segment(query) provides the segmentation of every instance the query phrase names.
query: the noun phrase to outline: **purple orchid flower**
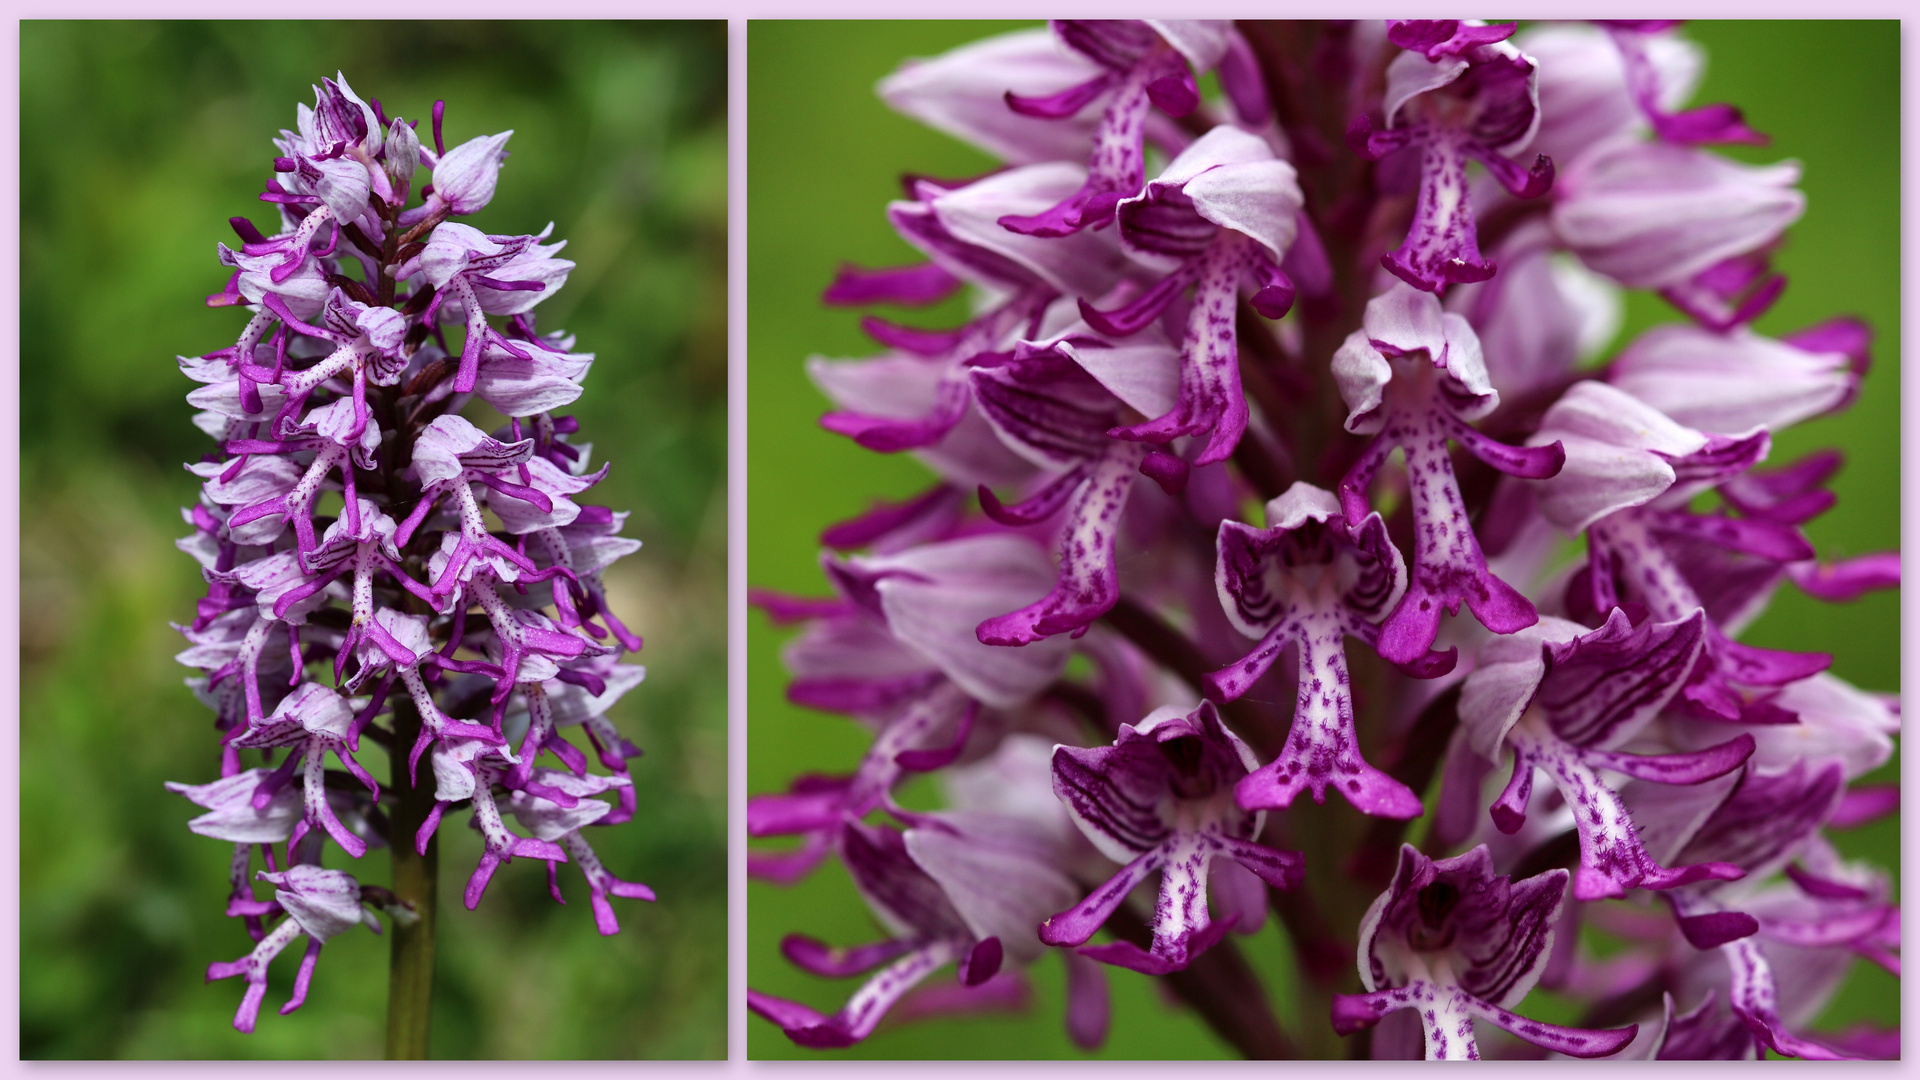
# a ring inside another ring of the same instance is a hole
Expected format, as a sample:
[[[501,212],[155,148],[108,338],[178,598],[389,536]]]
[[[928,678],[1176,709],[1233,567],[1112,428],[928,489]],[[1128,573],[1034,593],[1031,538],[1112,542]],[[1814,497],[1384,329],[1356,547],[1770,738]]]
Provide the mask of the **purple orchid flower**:
[[[1768,773],[1749,768],[1737,783],[1691,831],[1678,833],[1680,857],[1713,858],[1739,864],[1757,881],[1813,845],[1819,825],[1833,814],[1843,792],[1843,772],[1837,761],[1813,768],[1799,760],[1786,770]],[[1757,1040],[1781,1055],[1830,1060],[1843,1054],[1792,1033],[1778,1011],[1780,989],[1767,956],[1755,934],[1763,925],[1743,902],[1754,897],[1702,885],[1670,895],[1676,920],[1685,938],[1698,949],[1718,951],[1730,981],[1727,1002]],[[1799,890],[1817,900],[1842,901],[1819,911],[1822,919],[1781,917],[1813,914],[1790,904],[1785,911],[1763,897],[1753,906],[1767,916],[1775,943],[1805,947],[1873,947],[1889,924],[1889,908],[1874,904],[1872,894],[1846,882],[1804,871],[1789,871]]]
[[[843,408],[821,418],[824,427],[880,452],[927,449],[947,439],[968,412],[967,369],[976,356],[1006,347],[1016,338],[1035,336],[1046,307],[1064,293],[1106,293],[1125,267],[1109,236],[1089,233],[1046,241],[1002,229],[995,219],[1012,209],[1044,206],[1080,182],[1080,169],[1061,162],[1009,170],[965,185],[946,187],[924,179],[913,183],[915,200],[892,203],[888,217],[901,236],[930,257],[931,267],[870,271],[843,269],[827,292],[827,302],[845,304],[884,302],[925,303],[968,281],[997,299],[966,325],[948,332],[911,329],[869,317],[862,324],[871,336],[902,353],[907,366],[924,367],[932,379],[930,409],[905,415]],[[890,366],[882,360],[862,366],[879,372]],[[940,271],[929,292],[927,268]]]
[[[1007,214],[999,220],[1007,229],[1030,235],[1056,238],[1110,222],[1120,201],[1138,191],[1144,177],[1144,125],[1151,105],[1176,118],[1190,113],[1200,102],[1195,76],[1208,71],[1226,55],[1231,24],[1218,21],[1053,20],[1050,28],[1065,46],[1093,60],[1103,71],[1095,78],[1046,97],[1032,98],[1007,92],[1006,105],[1022,115],[1055,119],[1070,117],[1104,96],[1106,108],[1094,133],[1086,183],[1070,197],[1036,215]]]
[[[1502,832],[1516,833],[1525,821],[1534,771],[1545,771],[1573,811],[1581,849],[1572,895],[1580,901],[1623,895],[1628,888],[1670,889],[1704,879],[1727,880],[1742,876],[1741,868],[1724,862],[1669,868],[1656,865],[1639,840],[1639,831],[1619,796],[1600,775],[1604,769],[1655,784],[1699,784],[1739,768],[1754,751],[1754,737],[1744,734],[1688,754],[1634,754],[1615,749],[1630,742],[1684,686],[1704,644],[1704,613],[1698,611],[1682,622],[1633,624],[1616,608],[1602,627],[1595,631],[1557,619],[1547,619],[1528,630],[1487,642],[1463,687],[1460,708],[1461,723],[1473,748],[1497,766],[1503,746],[1512,749],[1514,776],[1489,812]]]
[[[1224,124],[1195,141],[1137,195],[1121,200],[1116,210],[1121,247],[1135,260],[1167,275],[1133,301],[1114,311],[1099,311],[1082,298],[1080,310],[1093,329],[1115,337],[1133,334],[1161,315],[1190,281],[1195,289],[1183,339],[1180,390],[1176,407],[1155,419],[1115,432],[1125,438],[1162,443],[1179,436],[1206,434],[1208,442],[1192,462],[1201,466],[1227,459],[1244,431],[1248,413],[1240,386],[1234,305],[1243,288],[1252,293],[1253,305],[1264,317],[1279,319],[1290,309],[1296,287],[1280,266],[1295,236],[1302,199],[1292,165],[1275,157],[1263,139]]]
[[[1348,408],[1347,430],[1377,436],[1340,482],[1341,505],[1349,522],[1364,521],[1368,508],[1364,493],[1395,447],[1404,451],[1414,510],[1416,539],[1409,587],[1380,629],[1378,648],[1382,656],[1397,663],[1413,663],[1430,649],[1437,635],[1442,609],[1455,614],[1463,601],[1486,629],[1504,635],[1532,625],[1539,616],[1532,602],[1490,572],[1466,513],[1446,446],[1451,438],[1483,462],[1507,474],[1535,480],[1557,475],[1566,457],[1557,443],[1538,441],[1530,447],[1510,447],[1484,436],[1468,424],[1497,408],[1500,394],[1490,385],[1477,337],[1462,317],[1443,312],[1436,297],[1398,285],[1368,302],[1363,329],[1350,334],[1333,359],[1333,370]]]
[[[1021,342],[1012,353],[975,367],[971,374],[974,401],[1001,439],[1024,457],[1055,473],[1027,498],[1012,506],[1003,505],[984,484],[980,488],[981,509],[995,522],[1015,527],[1039,523],[1066,509],[1058,540],[1059,576],[1046,595],[1014,611],[983,621],[976,630],[980,641],[992,645],[1023,646],[1060,633],[1080,633],[1118,600],[1118,583],[1114,552],[1120,522],[1137,473],[1147,472],[1173,487],[1185,481],[1186,463],[1164,453],[1155,457],[1141,444],[1112,437],[1118,423],[1133,412],[1132,406],[1088,371],[1112,363],[1136,371],[1168,368],[1173,351],[1153,335],[1116,346],[1085,333],[1078,323],[1047,347]]]
[[[1795,527],[1759,518],[1738,518],[1724,514],[1694,514],[1682,508],[1691,497],[1745,471],[1764,457],[1771,442],[1764,428],[1733,436],[1708,435],[1682,426],[1629,395],[1599,383],[1581,382],[1571,389],[1544,417],[1535,442],[1551,438],[1565,445],[1567,465],[1559,477],[1539,486],[1542,512],[1557,525],[1587,531],[1590,567],[1572,581],[1570,596],[1591,612],[1611,611],[1622,598],[1644,603],[1658,621],[1675,621],[1702,607],[1701,594],[1674,562],[1666,537],[1700,542],[1784,564],[1810,558],[1810,547]],[[1700,716],[1757,723],[1785,723],[1791,715],[1764,700],[1739,692],[1738,686],[1773,688],[1813,675],[1828,666],[1829,656],[1762,649],[1733,641],[1718,625],[1708,622],[1706,651],[1682,697]]]
[[[1344,1035],[1369,1027],[1390,1012],[1411,1008],[1421,1015],[1428,1060],[1478,1059],[1472,1020],[1484,1019],[1532,1044],[1582,1058],[1604,1057],[1631,1042],[1638,1029],[1578,1029],[1544,1023],[1509,1012],[1532,989],[1549,955],[1568,877],[1566,870],[1554,870],[1519,881],[1494,873],[1492,859],[1484,845],[1456,858],[1433,860],[1404,845],[1391,885],[1372,905],[1361,922],[1359,971],[1366,993],[1336,995],[1333,1008],[1334,1027]]]
[[[580,776],[572,772],[530,767],[533,752],[523,747],[523,757],[505,779],[510,789],[504,808],[541,843],[558,843],[580,869],[588,884],[597,930],[607,936],[619,933],[619,924],[608,896],[655,901],[654,891],[644,884],[622,881],[606,869],[581,831],[585,826],[601,823],[616,810],[616,805],[590,797],[610,791],[625,793],[632,785],[626,776]],[[556,902],[562,902],[555,877],[557,863],[566,859],[548,859],[549,888]],[[527,693],[530,709],[544,708],[543,694],[536,688]],[[516,844],[513,854],[528,854]]]
[[[756,874],[793,881],[823,858],[843,823],[879,807],[892,808],[891,791],[910,774],[941,768],[960,757],[983,707],[1012,710],[1056,679],[1067,662],[1070,645],[1065,637],[1013,653],[982,644],[974,635],[979,619],[1043,585],[1051,578],[1041,550],[1027,540],[1003,533],[919,546],[896,554],[822,560],[844,600],[817,608],[820,617],[786,650],[786,662],[796,676],[788,700],[813,708],[849,713],[875,730],[875,739],[851,777],[804,779],[786,794],[759,796],[748,803],[748,833],[753,836],[804,835],[807,843],[796,857],[756,853]]]
[[[905,993],[949,963],[957,963],[961,984],[976,987],[994,976],[1007,958],[1032,959],[1041,949],[1030,928],[1040,915],[1076,892],[1070,881],[1029,845],[970,834],[963,823],[932,819],[906,832],[849,820],[837,835],[841,856],[865,900],[894,935],[890,940],[848,949],[833,949],[813,939],[791,934],[781,948],[789,960],[815,974],[846,977],[880,967],[838,1012],[828,1018],[801,1004],[748,990],[748,1006],[755,1012],[781,1026],[796,1044],[817,1048],[844,1047],[865,1039]],[[982,873],[1000,886],[992,889],[979,888]]]
[[[301,772],[304,788],[304,815],[294,827],[293,844],[310,827],[320,827],[356,859],[366,852],[366,842],[346,829],[334,814],[327,798],[324,779],[324,754],[333,752],[349,772],[378,796],[378,783],[355,761],[347,742],[355,712],[337,692],[319,683],[307,683],[283,700],[275,713],[231,741],[236,748],[290,747],[287,763],[263,781],[252,798],[263,805],[272,799],[272,789],[286,783],[304,760]]]
[[[1204,701],[1189,713],[1171,705],[1157,710],[1137,724],[1124,724],[1111,748],[1055,747],[1052,786],[1085,836],[1108,857],[1125,864],[1115,876],[1072,907],[1049,918],[1040,928],[1040,939],[1051,945],[1082,946],[1135,888],[1157,870],[1162,875],[1151,951],[1123,941],[1080,950],[1095,959],[1155,975],[1180,970],[1232,927],[1233,919],[1211,920],[1207,910],[1209,868],[1221,859],[1236,864],[1275,888],[1292,888],[1301,880],[1302,866],[1298,853],[1274,850],[1256,842],[1266,814],[1242,809],[1231,794],[1257,764],[1251,749],[1222,724],[1213,703]]]
[[[1351,525],[1331,493],[1300,482],[1267,505],[1265,530],[1228,520],[1220,525],[1215,579],[1220,603],[1236,629],[1259,642],[1243,659],[1207,677],[1209,692],[1228,702],[1241,698],[1292,643],[1298,649],[1298,693],[1291,730],[1281,756],[1238,783],[1239,804],[1252,808],[1286,808],[1303,789],[1321,803],[1331,787],[1364,813],[1407,819],[1422,813],[1418,795],[1364,761],[1358,752],[1344,642],[1349,635],[1373,645],[1379,638],[1377,620],[1393,609],[1407,586],[1404,564],[1377,512]],[[1452,667],[1452,654],[1423,658],[1429,675]]]
[[[398,541],[405,544],[426,518],[440,498],[453,495],[461,531],[444,534],[442,558],[436,558],[431,587],[435,596],[449,596],[462,584],[470,585],[483,572],[508,583],[529,583],[563,577],[555,567],[541,570],[523,553],[490,534],[471,486],[476,482],[551,515],[555,508],[553,497],[530,483],[531,474],[519,471],[533,459],[533,439],[523,439],[510,444],[491,438],[457,415],[439,417],[422,432],[413,450],[413,469],[423,488],[421,499],[399,528]],[[542,472],[550,483],[557,478]]]
[[[536,236],[489,236],[463,224],[448,222],[437,226],[416,258],[400,268],[400,275],[411,278],[417,272],[435,292],[428,310],[454,322],[464,321],[466,332],[453,391],[463,393],[474,391],[481,356],[486,346],[494,346],[519,359],[531,361],[531,357],[487,322],[484,315],[520,315],[563,286],[575,263],[554,256],[566,243],[540,244],[551,232],[552,224]]]
[[[1383,109],[1387,128],[1376,132],[1365,113],[1354,118],[1347,140],[1363,156],[1374,160],[1418,144],[1422,157],[1419,199],[1407,238],[1399,249],[1382,257],[1382,266],[1415,288],[1438,294],[1448,283],[1483,281],[1493,276],[1495,268],[1480,256],[1466,178],[1467,159],[1479,160],[1505,189],[1521,199],[1544,195],[1554,183],[1554,163],[1542,154],[1528,167],[1514,162],[1510,156],[1527,148],[1540,121],[1535,61],[1503,40],[1512,27],[1457,28],[1442,41],[1427,23],[1398,23],[1388,31],[1389,40],[1405,49],[1389,66]]]
[[[276,886],[275,899],[288,916],[259,942],[247,956],[235,961],[210,963],[206,977],[208,982],[243,975],[248,985],[234,1020],[234,1028],[244,1033],[252,1033],[267,986],[267,969],[272,960],[301,934],[308,936],[308,946],[300,965],[291,997],[279,1011],[284,1016],[303,1004],[323,942],[361,922],[379,933],[379,921],[361,906],[360,887],[350,874],[299,863],[280,873],[261,872],[258,877]]]

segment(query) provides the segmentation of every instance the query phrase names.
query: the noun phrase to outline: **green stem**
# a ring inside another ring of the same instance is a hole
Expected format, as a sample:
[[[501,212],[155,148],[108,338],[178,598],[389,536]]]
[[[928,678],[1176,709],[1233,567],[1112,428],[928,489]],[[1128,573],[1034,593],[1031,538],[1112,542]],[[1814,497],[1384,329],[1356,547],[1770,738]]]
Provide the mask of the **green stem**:
[[[392,920],[386,1057],[390,1060],[425,1060],[428,1056],[434,974],[438,852],[437,834],[428,844],[425,855],[417,854],[413,837],[435,805],[432,781],[416,786],[406,767],[406,756],[418,735],[421,721],[411,701],[401,698],[394,705],[395,736],[390,752],[391,768],[390,783],[396,800],[391,819],[392,889],[400,901],[410,906],[415,918]]]

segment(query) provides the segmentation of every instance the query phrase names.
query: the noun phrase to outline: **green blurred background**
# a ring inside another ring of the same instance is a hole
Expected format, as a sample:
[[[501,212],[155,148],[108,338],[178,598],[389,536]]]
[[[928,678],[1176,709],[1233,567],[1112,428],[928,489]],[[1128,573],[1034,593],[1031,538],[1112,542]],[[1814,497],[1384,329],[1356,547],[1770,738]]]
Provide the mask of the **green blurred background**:
[[[819,530],[861,511],[875,497],[897,498],[924,489],[931,474],[909,457],[876,455],[816,426],[826,404],[802,371],[807,356],[861,357],[882,351],[858,331],[858,313],[824,308],[817,300],[842,260],[875,267],[921,260],[889,227],[882,213],[903,172],[952,177],[978,174],[998,164],[982,153],[885,109],[872,87],[908,57],[926,57],[1023,23],[917,22],[754,22],[748,42],[749,367],[748,554],[751,585],[811,596],[828,592],[817,563]],[[1875,367],[1850,412],[1800,425],[1775,440],[1776,462],[1828,444],[1845,448],[1850,462],[1833,484],[1840,503],[1806,530],[1825,557],[1842,556],[1898,546],[1899,358],[1899,42],[1897,22],[1695,22],[1685,32],[1706,47],[1710,63],[1695,102],[1731,100],[1774,145],[1727,151],[1749,162],[1800,159],[1809,207],[1776,259],[1793,283],[1757,328],[1779,334],[1840,313],[1859,313],[1876,329]],[[882,934],[836,863],[789,890],[755,881],[749,886],[748,981],[753,988],[833,1011],[858,983],[804,976],[778,956],[778,939],[799,930],[841,946],[873,940]],[[852,721],[788,705],[777,649],[793,632],[774,629],[756,609],[748,632],[749,794],[778,791],[804,771],[845,772],[864,750],[868,739]],[[879,1058],[1034,1058],[1082,1056],[1062,1031],[1062,967],[1048,959],[1034,968],[1035,1004],[1023,1015],[923,1021],[887,1027],[843,1056]],[[1833,651],[1836,674],[1870,690],[1899,687],[1898,596],[1882,593],[1848,605],[1817,604],[1788,587],[1744,639],[1759,645]],[[1144,976],[1112,968],[1114,1029],[1101,1057],[1232,1057],[1201,1021],[1170,1003]],[[1819,1026],[1830,1029],[1862,1018],[1898,1021],[1898,981],[1863,961]],[[1241,945],[1287,1016],[1285,939],[1271,925]],[[1898,822],[1890,821],[1837,837],[1844,850],[1897,865]],[[775,1026],[753,1016],[747,1044],[751,1058],[821,1057],[793,1046]],[[1620,341],[1678,314],[1650,294],[1631,294]],[[925,326],[956,325],[965,308],[956,300],[906,321]],[[1541,1019],[1560,1019],[1564,1003],[1538,1002]],[[1897,779],[1897,759],[1875,779]]]
[[[208,452],[173,357],[231,345],[246,316],[202,304],[228,277],[214,257],[236,214],[276,231],[277,212],[257,200],[276,152],[270,142],[321,77],[342,69],[358,93],[411,120],[445,98],[447,143],[514,128],[496,198],[469,222],[490,233],[534,233],[552,219],[578,269],[539,311],[542,329],[569,328],[598,359],[574,411],[612,473],[589,498],[633,513],[624,532],[647,546],[606,574],[614,608],[644,638],[649,679],[616,707],[614,720],[648,755],[635,763],[636,820],[590,836],[611,871],[657,888],[658,904],[614,900],[623,932],[598,936],[578,873],[563,867],[564,908],[548,899],[541,864],[523,861],[499,872],[477,913],[461,909],[458,891],[481,851],[463,816],[442,834],[442,917],[431,1053],[442,1058],[717,1058],[725,1055],[725,56],[724,23],[239,23],[24,22],[21,27],[21,610],[20,1051],[24,1058],[365,1058],[383,1053],[387,942],[358,929],[328,943],[305,1007],[282,1018],[299,950],[278,960],[256,1034],[231,1030],[240,984],[202,985],[205,966],[251,948],[239,922],[222,916],[230,847],[185,829],[196,809],[161,784],[218,777],[215,734],[172,657],[184,644],[167,622],[188,620],[202,586],[195,562],[172,547],[197,484],[179,465]],[[373,883],[387,881],[387,858],[375,851],[353,868]],[[383,779],[388,765],[370,743],[360,760]]]

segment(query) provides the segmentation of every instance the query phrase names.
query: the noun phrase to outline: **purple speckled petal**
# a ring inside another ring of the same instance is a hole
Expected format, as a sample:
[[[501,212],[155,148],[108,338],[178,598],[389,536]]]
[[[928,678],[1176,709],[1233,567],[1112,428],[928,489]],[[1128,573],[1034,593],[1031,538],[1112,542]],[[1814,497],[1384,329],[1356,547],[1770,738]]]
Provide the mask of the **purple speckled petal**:
[[[1048,945],[1075,946],[1083,944],[1100,928],[1131,892],[1159,868],[1164,858],[1162,850],[1157,847],[1146,852],[1125,865],[1108,881],[1095,889],[1081,902],[1041,923],[1038,932],[1040,939]]]
[[[1516,754],[1516,770],[1545,769],[1574,812],[1580,848],[1580,865],[1574,875],[1573,897],[1582,901],[1621,896],[1630,888],[1668,889],[1703,880],[1733,880],[1745,875],[1741,868],[1726,862],[1708,861],[1669,868],[1660,867],[1641,842],[1637,826],[1617,793],[1600,778],[1595,766],[1619,764],[1610,760],[1594,761],[1590,755],[1524,721],[1507,736]],[[1694,782],[1712,778],[1700,775]]]
[[[1192,463],[1199,467],[1229,458],[1246,428],[1249,411],[1240,383],[1235,314],[1240,279],[1247,271],[1252,250],[1238,234],[1223,232],[1205,249],[1183,341],[1179,398],[1174,410],[1145,423],[1112,430],[1114,437],[1164,443],[1182,435],[1207,435],[1207,442]]]
[[[1746,762],[1754,753],[1755,743],[1753,735],[1743,734],[1701,751],[1690,753],[1643,755],[1588,749],[1583,756],[1592,764],[1642,780],[1671,784],[1696,784],[1727,774]]]
[[[1318,804],[1323,802],[1330,786],[1365,814],[1402,819],[1420,816],[1423,807],[1416,793],[1366,762],[1359,755],[1343,641],[1349,625],[1341,614],[1312,612],[1298,616],[1299,670],[1295,715],[1288,739],[1278,758],[1238,783],[1235,798],[1247,808],[1286,808],[1302,790],[1309,790]]]
[[[1151,952],[1177,969],[1186,966],[1197,936],[1203,936],[1211,923],[1207,902],[1209,869],[1213,854],[1212,846],[1204,834],[1181,833],[1163,847],[1165,854],[1161,869],[1162,877],[1153,919],[1154,937]]]
[[[1213,922],[1190,937],[1182,954],[1177,958],[1156,951],[1150,952],[1126,941],[1117,941],[1097,946],[1086,946],[1078,950],[1080,954],[1089,958],[1149,975],[1158,976],[1181,970],[1196,957],[1223,939],[1235,923],[1235,917],[1229,916]]]
[[[1484,281],[1493,276],[1496,268],[1480,254],[1465,170],[1467,155],[1464,137],[1451,131],[1431,130],[1421,140],[1422,156],[1420,189],[1412,223],[1405,241],[1398,249],[1381,257],[1382,265],[1400,279],[1425,292],[1438,293],[1449,284]]]
[[[856,1044],[872,1033],[886,1013],[900,998],[939,968],[958,959],[963,951],[958,942],[942,939],[909,951],[868,980],[833,1017],[824,1017],[802,1005],[750,991],[748,1005],[756,1012],[782,1026],[789,1038],[799,1045],[817,1049],[840,1048]]]
[[[1536,446],[1513,446],[1495,441],[1456,419],[1451,436],[1481,461],[1505,473],[1525,479],[1542,480],[1558,475],[1566,460],[1565,450],[1558,441]]]
[[[1426,1060],[1480,1060],[1472,1024],[1472,1014],[1466,1009],[1472,998],[1456,988],[1438,986],[1422,981],[1414,981],[1406,985],[1359,995],[1336,994],[1333,1006],[1333,1026],[1343,1036],[1371,1026],[1387,1013],[1410,1008],[1417,1009],[1423,1034]]]
[[[1781,1055],[1812,1060],[1840,1060],[1845,1056],[1820,1044],[1799,1037],[1787,1030],[1777,1011],[1777,992],[1771,967],[1751,938],[1742,938],[1721,947],[1733,977],[1728,1001],[1734,1011],[1747,1025],[1753,1036]]]
[[[1406,1008],[1417,1008],[1428,1000],[1431,988],[1423,981],[1404,986],[1358,994],[1336,993],[1331,1004],[1331,1021],[1335,1032],[1345,1037],[1374,1026],[1387,1014]]]
[[[1238,700],[1266,673],[1280,656],[1288,642],[1297,638],[1301,632],[1301,628],[1290,620],[1280,619],[1273,624],[1246,655],[1229,665],[1204,677],[1204,691],[1215,700],[1229,702]]]
[[[1138,191],[1144,179],[1143,135],[1150,105],[1149,86],[1157,80],[1185,72],[1184,62],[1177,54],[1163,53],[1131,66],[1117,80],[1094,137],[1086,182],[1080,190],[1051,209],[1032,215],[1006,214],[999,223],[1013,232],[1042,237],[1063,237],[1110,221],[1120,200]]]
[[[1437,636],[1441,611],[1456,612],[1463,601],[1482,624],[1495,633],[1508,634],[1536,623],[1537,611],[1525,597],[1490,572],[1472,529],[1446,447],[1451,424],[1436,411],[1415,419],[1395,409],[1378,439],[1399,444],[1405,453],[1416,522],[1416,543],[1408,590],[1381,628],[1379,652],[1394,662],[1413,662],[1429,650]]]
[[[981,622],[977,629],[978,640],[988,645],[1023,646],[1053,635],[1083,630],[1118,601],[1118,582],[1113,550],[1120,519],[1146,448],[1136,444],[1114,443],[1095,461],[1086,479],[1076,492],[1059,539],[1059,575],[1049,594],[1019,610]]]
[[[1822,653],[1801,653],[1761,648],[1730,640],[1715,631],[1709,635],[1710,651],[1724,674],[1734,681],[1761,686],[1783,686],[1812,676],[1826,670],[1831,664],[1832,656]]]
[[[1263,882],[1275,888],[1288,889],[1297,888],[1303,879],[1304,863],[1301,853],[1274,849],[1255,842],[1224,836],[1213,837],[1213,843],[1224,853],[1259,877]]]
[[[1700,514],[1675,510],[1659,511],[1641,511],[1642,519],[1658,533],[1708,544],[1778,562],[1801,562],[1814,558],[1815,551],[1802,533],[1793,525],[1770,520],[1737,518],[1724,514]]]
[[[1584,1029],[1559,1026],[1525,1018],[1493,1005],[1468,997],[1465,1008],[1474,1015],[1484,1018],[1524,1040],[1542,1048],[1580,1058],[1595,1058],[1608,1056],[1618,1052],[1633,1040],[1638,1031],[1638,1024],[1616,1029]]]

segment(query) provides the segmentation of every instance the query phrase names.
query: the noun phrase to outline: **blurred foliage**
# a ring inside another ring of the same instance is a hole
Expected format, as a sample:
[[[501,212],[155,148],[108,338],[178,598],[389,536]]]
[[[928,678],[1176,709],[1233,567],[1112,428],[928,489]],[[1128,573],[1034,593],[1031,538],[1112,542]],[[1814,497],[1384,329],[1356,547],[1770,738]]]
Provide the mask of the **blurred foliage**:
[[[882,351],[859,332],[857,313],[823,307],[818,298],[841,262],[884,267],[923,260],[885,222],[884,203],[899,197],[902,173],[963,178],[997,167],[987,155],[886,109],[873,85],[910,57],[924,57],[1028,23],[916,22],[756,22],[749,28],[749,497],[748,558],[751,585],[805,596],[829,592],[817,562],[820,529],[861,512],[875,498],[898,498],[925,489],[931,474],[910,457],[877,455],[817,427],[826,403],[804,375],[807,356],[861,357]],[[1788,461],[1818,446],[1840,445],[1850,460],[1833,485],[1840,503],[1806,530],[1825,558],[1897,547],[1899,540],[1899,36],[1896,22],[1694,22],[1684,32],[1707,48],[1708,69],[1694,102],[1732,101],[1773,145],[1725,151],[1745,161],[1801,160],[1809,206],[1776,257],[1793,284],[1757,328],[1777,335],[1844,312],[1862,315],[1876,328],[1875,365],[1851,411],[1799,425],[1775,441],[1773,461]],[[789,890],[755,881],[749,885],[748,983],[756,989],[836,1010],[858,982],[808,977],[779,957],[779,938],[796,931],[848,946],[883,934],[836,863]],[[803,771],[846,772],[869,740],[857,724],[786,703],[778,648],[790,636],[756,611],[748,617],[749,794],[779,791]],[[867,1042],[835,1056],[882,1058],[1037,1058],[1083,1056],[1063,1034],[1061,966],[1049,960],[1033,968],[1034,1005],[1020,1015],[946,1018],[886,1026]],[[1898,596],[1881,593],[1846,606],[1815,603],[1788,587],[1743,639],[1765,646],[1831,651],[1836,674],[1874,691],[1899,687]],[[1114,1030],[1100,1057],[1231,1057],[1231,1049],[1143,976],[1113,968]],[[1896,1020],[1898,981],[1864,961],[1819,1024],[1829,1031],[1861,1019]],[[1285,936],[1271,926],[1240,944],[1289,1018]],[[1891,820],[1835,837],[1844,851],[1898,865],[1898,822]],[[748,1025],[750,1058],[817,1057],[756,1016]],[[1618,345],[1651,325],[1681,317],[1655,296],[1631,293]],[[958,298],[907,318],[913,325],[956,325],[966,309]],[[1559,1004],[1540,1000],[1537,1015],[1555,1020]],[[1897,779],[1897,758],[1874,779]]]
[[[658,889],[658,904],[615,900],[623,932],[599,937],[577,871],[561,869],[565,908],[547,898],[542,864],[524,860],[499,874],[477,913],[460,909],[458,894],[481,849],[467,827],[443,829],[441,933],[431,1052],[441,1058],[712,1058],[725,1056],[725,52],[723,23],[449,23],[26,22],[21,25],[21,216],[22,569],[20,1045],[23,1058],[362,1058],[382,1055],[387,975],[386,941],[358,929],[328,943],[305,1007],[281,1018],[299,951],[278,960],[256,1035],[231,1030],[239,983],[202,984],[205,966],[251,948],[240,924],[223,916],[229,847],[185,829],[196,809],[161,785],[217,778],[218,755],[209,715],[186,691],[169,620],[186,621],[202,588],[195,563],[171,545],[198,485],[179,465],[207,453],[174,359],[230,345],[246,313],[202,305],[228,276],[213,257],[235,214],[276,231],[277,212],[257,200],[276,152],[269,141],[336,69],[393,115],[422,119],[444,98],[447,144],[513,128],[496,199],[469,222],[487,232],[534,233],[551,218],[578,266],[564,290],[538,308],[542,329],[567,328],[598,358],[574,412],[612,473],[588,499],[634,512],[624,531],[647,545],[606,575],[614,607],[645,638],[650,679],[620,702],[613,719],[648,755],[635,763],[636,820],[590,836],[610,870]],[[384,884],[386,859],[376,851],[351,869]],[[362,759],[377,777],[388,774],[376,748]]]

